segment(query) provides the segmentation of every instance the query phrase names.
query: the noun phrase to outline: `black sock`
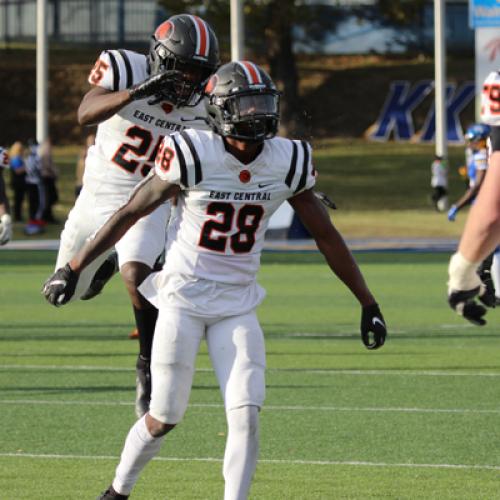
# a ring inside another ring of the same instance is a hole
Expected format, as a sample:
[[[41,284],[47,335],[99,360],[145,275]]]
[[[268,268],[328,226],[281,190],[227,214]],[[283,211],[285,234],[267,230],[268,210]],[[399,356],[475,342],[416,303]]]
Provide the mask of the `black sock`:
[[[155,326],[158,314],[158,310],[153,307],[145,309],[138,309],[134,307],[134,312],[136,324],[139,334],[140,356],[144,359],[150,360]]]

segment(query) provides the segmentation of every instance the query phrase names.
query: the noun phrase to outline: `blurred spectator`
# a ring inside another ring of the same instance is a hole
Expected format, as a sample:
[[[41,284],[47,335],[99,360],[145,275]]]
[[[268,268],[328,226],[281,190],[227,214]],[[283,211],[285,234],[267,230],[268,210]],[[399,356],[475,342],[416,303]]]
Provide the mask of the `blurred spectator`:
[[[57,221],[54,217],[52,210],[53,205],[58,202],[58,193],[56,184],[58,172],[56,167],[53,161],[51,141],[48,137],[39,147],[39,152],[41,171],[41,175],[45,198],[45,206],[42,217],[45,222],[52,223],[57,223]]]
[[[11,184],[14,194],[14,220],[18,222],[23,220],[22,208],[26,190],[26,180],[25,182],[26,172],[24,158],[24,146],[21,141],[16,141],[11,147],[9,152],[11,176]]]
[[[441,212],[445,211],[448,207],[448,200],[447,196],[448,190],[448,170],[446,162],[441,156],[435,154],[434,160],[431,165],[431,186],[433,189],[431,196],[433,202],[436,209]]]
[[[0,246],[5,244],[12,238],[12,224],[8,200],[5,190],[5,185],[3,177],[3,170],[9,168],[9,160],[7,152],[2,148],[0,146]]]
[[[95,133],[90,133],[86,138],[85,145],[80,152],[78,158],[76,168],[75,194],[75,198],[77,198],[83,186],[83,179],[85,167],[85,162],[89,148],[94,145],[95,139]]]
[[[26,186],[28,194],[29,206],[29,221],[24,230],[26,234],[31,235],[42,233],[45,223],[42,218],[45,205],[45,196],[41,173],[41,162],[39,154],[39,145],[34,141],[29,144],[29,153],[25,159],[26,177]]]

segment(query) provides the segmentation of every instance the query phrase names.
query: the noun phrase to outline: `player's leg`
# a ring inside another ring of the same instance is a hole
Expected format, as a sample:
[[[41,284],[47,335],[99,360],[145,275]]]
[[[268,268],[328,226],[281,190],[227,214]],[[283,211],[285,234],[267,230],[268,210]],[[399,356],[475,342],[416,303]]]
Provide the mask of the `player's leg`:
[[[195,361],[201,340],[205,331],[205,325],[203,321],[185,314],[179,310],[161,310],[159,316],[156,328],[151,369],[152,373],[153,387],[150,412],[137,421],[128,434],[109,494],[102,498],[115,498],[113,492],[123,495],[129,495],[143,468],[158,452],[166,434],[182,420],[187,406],[195,369]]]
[[[209,352],[220,386],[225,405],[228,430],[223,470],[225,482],[225,500],[242,500],[247,498],[257,461],[259,445],[259,411],[265,396],[265,353],[264,338],[255,311],[244,315],[227,318],[210,326],[207,330],[207,341]]]
[[[57,269],[66,265],[76,254],[83,246],[87,240],[105,221],[110,214],[96,210],[96,197],[90,192],[83,188],[79,197],[76,201],[74,206],[70,212],[61,235],[60,244],[55,268]],[[80,275],[75,293],[71,300],[76,300],[80,298],[88,288],[94,275],[110,252],[106,252],[94,260]]]
[[[151,392],[151,384],[150,365],[152,344],[158,312],[156,308],[143,297],[138,290],[139,286],[152,271],[157,258],[164,251],[166,238],[166,225],[170,211],[170,204],[164,204],[152,213],[138,221],[124,236],[116,245],[120,271],[132,303],[136,325],[139,337],[139,353],[136,364],[136,413],[139,418],[148,411]]]

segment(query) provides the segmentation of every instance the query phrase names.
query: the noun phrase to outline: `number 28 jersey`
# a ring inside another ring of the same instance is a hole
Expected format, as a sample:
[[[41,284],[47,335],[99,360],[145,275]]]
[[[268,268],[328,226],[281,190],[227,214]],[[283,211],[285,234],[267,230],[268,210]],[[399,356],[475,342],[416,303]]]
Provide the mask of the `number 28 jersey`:
[[[99,124],[94,145],[90,148],[86,159],[84,179],[84,184],[89,185],[93,183],[99,187],[101,192],[106,192],[106,184],[112,192],[121,186],[126,193],[145,177],[154,164],[155,156],[164,137],[174,132],[189,127],[208,129],[207,125],[200,117],[206,116],[203,102],[194,107],[173,108],[169,103],[164,102],[153,105],[147,104],[148,98],[131,102],[106,121]],[[89,83],[113,91],[123,90],[143,81],[149,77],[146,55],[126,50],[108,50],[101,53],[88,78]]]
[[[312,188],[315,182],[315,173],[311,161],[311,147],[304,141],[294,141],[282,138],[275,138],[264,141],[263,149],[257,158],[249,164],[243,164],[226,151],[222,138],[214,133],[189,129],[165,138],[156,160],[155,172],[161,179],[181,187],[178,205],[178,215],[169,225],[167,256],[164,271],[167,275],[175,274],[232,284],[247,284],[255,281],[266,231],[271,216],[284,201],[305,190]]]

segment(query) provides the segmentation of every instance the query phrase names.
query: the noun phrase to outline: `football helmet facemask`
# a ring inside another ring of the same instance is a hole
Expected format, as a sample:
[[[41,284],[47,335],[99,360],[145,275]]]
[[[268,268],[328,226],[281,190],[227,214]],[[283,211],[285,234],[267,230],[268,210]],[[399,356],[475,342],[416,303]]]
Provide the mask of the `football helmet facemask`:
[[[182,78],[177,79],[169,88],[157,95],[159,100],[166,100],[177,107],[196,105],[201,98],[203,89],[210,75],[216,70],[220,63],[218,40],[211,27],[202,19],[194,15],[183,14],[173,16],[158,26],[151,39],[148,61],[150,75],[155,75],[168,70],[174,70],[182,72]]]
[[[208,82],[205,91],[206,98],[207,121],[212,130],[223,137],[229,137],[250,142],[257,142],[274,137],[278,130],[280,114],[279,107],[280,94],[277,90],[270,76],[260,67],[249,61],[239,61],[226,64],[220,67]]]

